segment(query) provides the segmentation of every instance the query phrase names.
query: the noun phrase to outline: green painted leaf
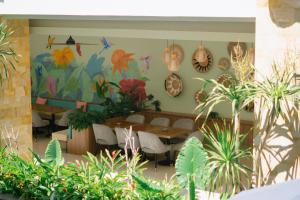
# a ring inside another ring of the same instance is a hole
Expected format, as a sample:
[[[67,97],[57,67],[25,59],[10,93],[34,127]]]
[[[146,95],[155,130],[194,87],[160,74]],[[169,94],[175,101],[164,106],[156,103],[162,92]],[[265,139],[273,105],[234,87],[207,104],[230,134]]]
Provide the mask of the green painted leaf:
[[[82,83],[82,98],[80,98],[84,101],[85,101],[89,102],[93,100],[93,96],[94,94],[91,89],[92,87],[93,82],[89,75],[88,75],[86,71],[82,71],[81,77]]]

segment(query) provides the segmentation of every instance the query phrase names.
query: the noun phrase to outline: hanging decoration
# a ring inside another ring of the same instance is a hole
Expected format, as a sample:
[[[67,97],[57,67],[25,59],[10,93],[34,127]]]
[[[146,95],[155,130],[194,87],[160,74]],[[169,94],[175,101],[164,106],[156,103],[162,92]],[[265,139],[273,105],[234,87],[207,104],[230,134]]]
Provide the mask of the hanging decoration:
[[[169,71],[171,72],[175,72],[179,71],[180,67],[180,65],[182,62],[184,58],[184,52],[181,46],[173,43],[173,44],[169,46],[166,48],[165,49],[163,53],[163,61],[167,66]]]
[[[112,52],[111,61],[113,65],[112,72],[114,75],[117,70],[121,75],[122,71],[123,70],[127,70],[128,68],[128,62],[131,60],[133,60],[133,53],[127,53],[122,49],[116,49],[113,53]]]
[[[55,41],[55,37],[53,37],[50,35],[49,34],[46,48],[51,49],[53,45],[61,45],[65,46],[66,45],[70,46],[75,45],[76,47],[76,51],[80,57],[82,55],[81,46],[84,45],[100,45],[98,44],[92,43],[88,43],[76,42],[73,38],[72,36],[68,36],[70,37],[65,41],[67,42],[60,42],[62,43],[54,42]],[[107,42],[105,45],[103,45],[105,49],[106,48],[110,48],[107,46],[109,46]],[[103,42],[101,43],[103,44]]]
[[[228,74],[224,74],[220,75],[217,79],[217,82],[222,84],[226,87],[230,87],[231,85],[235,83],[235,82],[232,76]]]
[[[245,106],[244,109],[245,111],[250,112],[254,112],[254,102],[251,102]]]
[[[102,36],[101,43],[103,47],[100,51],[99,54],[100,55],[103,51],[108,49],[111,48],[112,44],[107,38],[103,37]]]
[[[69,47],[66,47],[62,49],[57,49],[53,50],[52,55],[54,59],[55,63],[58,66],[56,67],[66,68],[74,59],[74,55],[72,51]]]
[[[180,76],[174,73],[172,73],[166,78],[165,83],[165,89],[168,94],[173,97],[176,97],[180,95],[183,89],[183,84],[181,79]]]
[[[246,49],[247,48],[246,43],[242,42],[229,42],[228,46],[227,47],[228,54],[232,57],[233,60],[241,59],[245,55]]]
[[[151,56],[147,55],[149,56],[141,56],[140,60],[143,62],[144,70],[142,71],[147,72],[150,68],[150,66]]]
[[[207,92],[203,90],[200,90],[196,91],[194,95],[194,99],[197,104],[199,104],[205,101],[208,96]]]
[[[255,59],[255,48],[251,47],[252,48],[249,48],[247,52],[248,53],[247,56],[249,57],[247,57],[249,64],[250,62],[253,66],[254,65]]]
[[[218,63],[218,67],[223,70],[226,70],[230,68],[231,64],[230,65],[230,60],[228,58],[224,57],[223,57],[219,59]]]
[[[211,52],[207,49],[201,44],[198,48],[193,54],[192,59],[192,64],[195,70],[201,73],[206,72],[210,69],[213,63],[213,58]]]

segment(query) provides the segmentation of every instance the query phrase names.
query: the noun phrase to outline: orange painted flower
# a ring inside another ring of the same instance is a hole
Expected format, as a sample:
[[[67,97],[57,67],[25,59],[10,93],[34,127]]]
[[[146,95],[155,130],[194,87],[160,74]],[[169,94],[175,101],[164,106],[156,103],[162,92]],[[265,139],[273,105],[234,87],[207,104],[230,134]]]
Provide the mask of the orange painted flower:
[[[62,67],[67,67],[74,59],[74,55],[72,51],[69,47],[66,47],[62,49],[63,50],[57,49],[53,50],[52,55],[57,66]]]
[[[122,71],[123,70],[127,70],[128,68],[128,61],[133,59],[133,53],[127,53],[122,49],[118,49],[114,51],[111,58],[111,61],[113,65],[112,73],[113,73],[114,75],[117,70],[120,74]]]

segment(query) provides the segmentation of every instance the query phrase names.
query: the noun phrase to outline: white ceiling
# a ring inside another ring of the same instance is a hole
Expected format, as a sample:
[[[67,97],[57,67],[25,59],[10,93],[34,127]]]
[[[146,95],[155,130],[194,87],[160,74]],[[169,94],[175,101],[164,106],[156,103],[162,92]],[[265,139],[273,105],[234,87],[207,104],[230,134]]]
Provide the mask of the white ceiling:
[[[77,20],[81,19],[86,20],[150,20],[191,21],[236,21],[247,22],[255,20],[255,0],[169,0],[4,0],[4,3],[0,3],[0,11],[1,15],[9,15],[34,19],[73,19]]]

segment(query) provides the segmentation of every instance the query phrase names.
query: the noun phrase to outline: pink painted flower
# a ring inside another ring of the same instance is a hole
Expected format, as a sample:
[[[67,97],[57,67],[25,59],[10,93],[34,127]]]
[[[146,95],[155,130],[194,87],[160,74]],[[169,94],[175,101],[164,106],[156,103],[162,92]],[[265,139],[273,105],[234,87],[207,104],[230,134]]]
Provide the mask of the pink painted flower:
[[[56,96],[56,83],[55,79],[51,76],[49,74],[47,82],[48,90],[49,94],[52,96]]]

